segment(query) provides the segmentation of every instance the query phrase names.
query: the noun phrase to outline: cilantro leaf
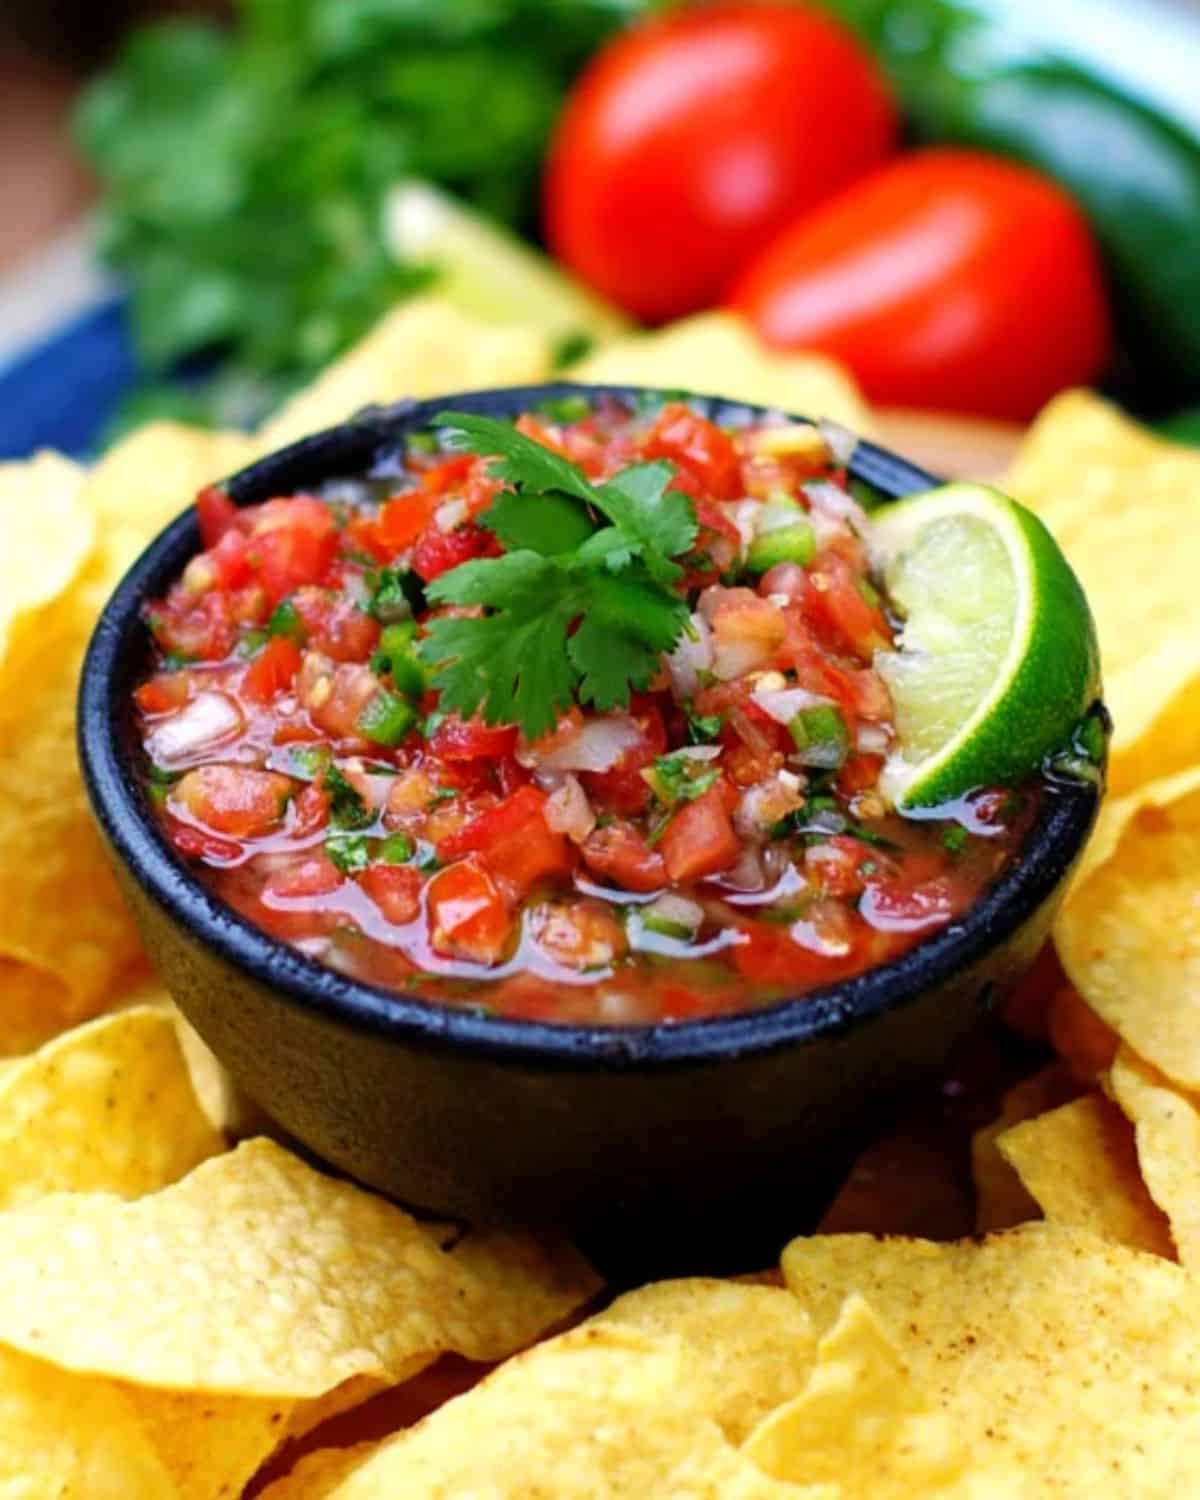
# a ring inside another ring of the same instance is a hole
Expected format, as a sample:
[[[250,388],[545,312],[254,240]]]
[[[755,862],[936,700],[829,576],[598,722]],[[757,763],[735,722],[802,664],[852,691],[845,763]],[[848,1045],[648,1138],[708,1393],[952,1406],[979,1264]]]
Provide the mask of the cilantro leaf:
[[[353,831],[369,826],[374,820],[374,814],[367,806],[358,792],[336,765],[330,764],[324,772],[323,785],[330,798],[329,822],[331,827],[340,831]]]
[[[435,416],[434,423],[449,430],[448,447],[495,459],[492,472],[508,483],[539,491],[558,491],[592,504],[597,502],[597,492],[579,469],[565,457],[519,432],[510,422],[469,413],[444,411]]]
[[[593,534],[592,522],[576,501],[561,494],[507,491],[500,494],[481,518],[482,524],[508,548],[529,548],[545,556],[570,552],[579,547]]]
[[[672,649],[688,621],[688,604],[672,587],[683,572],[670,556],[689,548],[698,529],[691,499],[669,489],[674,471],[666,464],[636,464],[598,487],[561,455],[528,438],[507,423],[480,416],[445,412],[436,421],[450,428],[454,445],[498,460],[495,472],[515,488],[497,497],[483,521],[509,550],[497,558],[473,560],[441,574],[426,590],[431,603],[485,608],[482,615],[431,620],[416,652],[432,668],[441,710],[482,716],[486,723],[515,723],[531,738],[547,733],[574,699],[603,711],[627,705],[633,692],[648,687],[659,671],[661,654]]]
[[[687,550],[694,541],[698,530],[694,504],[686,494],[669,488],[675,472],[670,465],[661,462],[632,465],[601,485],[593,485],[576,465],[544,445],[520,433],[508,422],[468,413],[444,411],[434,421],[448,429],[450,445],[497,460],[492,468],[499,477],[528,496],[529,503],[521,512],[527,522],[546,495],[570,496],[599,512],[612,523],[613,535],[601,543],[581,537],[577,546],[602,548],[606,565],[615,572],[639,556],[654,579],[666,587],[681,577],[681,570],[670,558]],[[518,544],[546,551],[527,535],[517,535]]]
[[[698,529],[694,505],[688,496],[669,487],[675,473],[670,465],[656,462],[636,465],[621,471],[599,488],[605,511],[624,535],[637,543],[637,550],[654,578],[667,585],[681,576],[681,569],[668,559],[685,552],[695,540]]]

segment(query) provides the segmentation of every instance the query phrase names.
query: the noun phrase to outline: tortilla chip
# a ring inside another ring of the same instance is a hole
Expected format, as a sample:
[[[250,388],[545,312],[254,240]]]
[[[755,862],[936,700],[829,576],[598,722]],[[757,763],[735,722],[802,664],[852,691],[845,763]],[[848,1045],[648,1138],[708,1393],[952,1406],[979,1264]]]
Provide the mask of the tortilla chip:
[[[1137,1155],[1145,1184],[1154,1201],[1166,1215],[1181,1264],[1193,1272],[1200,1268],[1200,1101],[1175,1089],[1164,1076],[1126,1048],[1122,1048],[1111,1069],[1110,1084],[1114,1097],[1135,1128]]]
[[[0,1210],[19,1208],[53,1192],[106,1192],[128,1199],[157,1191],[185,1175],[200,1162],[224,1149],[225,1142],[200,1109],[169,1013],[144,1006],[118,1013],[70,1031],[0,1075]]]
[[[287,1422],[294,1405],[288,1401],[151,1390],[117,1383],[115,1388],[121,1393],[174,1486],[166,1493],[181,1500],[213,1500],[217,1497],[237,1497],[287,1435]]]
[[[1200,1491],[1200,1288],[1181,1266],[1054,1225],[1034,1223],[988,1239],[951,1245],[856,1236],[796,1239],[782,1257],[788,1283],[823,1331],[837,1319],[845,1298],[857,1292],[867,1299],[893,1337],[916,1387],[954,1421],[978,1469],[1019,1480],[1018,1495],[1060,1495],[1170,1500]]]
[[[259,432],[256,445],[263,454],[345,420],[366,406],[483,388],[537,382],[548,377],[552,363],[551,340],[544,330],[521,325],[491,326],[466,315],[450,302],[432,295],[409,300],[388,315],[309,387],[292,399]]]
[[[197,488],[246,460],[249,443],[238,434],[209,433],[164,422],[140,430],[113,449],[88,477],[83,497],[96,523],[97,546],[65,595],[31,614],[0,668],[0,844],[5,856],[0,869],[0,959],[26,967],[39,980],[21,980],[7,1009],[22,1040],[33,1030],[37,1041],[105,1009],[141,958],[141,947],[101,848],[86,801],[74,753],[75,701],[80,664],[97,616],[128,565],[169,519],[189,503]],[[25,1015],[37,995],[37,1015]],[[17,1050],[9,1041],[0,1051]]]
[[[869,411],[848,371],[827,357],[815,354],[782,354],[763,345],[743,321],[731,313],[711,312],[685,319],[656,331],[613,343],[569,368],[566,378],[583,382],[630,384],[719,395],[804,416],[828,418],[863,436],[872,430]]]
[[[1200,592],[1195,582],[1200,573],[1200,456],[1139,426],[1113,406],[1088,392],[1074,391],[1053,400],[1033,426],[1007,480],[1008,491],[1039,513],[1063,548],[1085,587],[1098,627],[1105,677],[1105,697],[1116,723],[1108,778],[1113,791],[1121,796],[1151,776],[1164,778],[1200,761]]]
[[[261,1492],[258,1500],[328,1500],[338,1488],[376,1449],[377,1444],[367,1442],[344,1448],[324,1448],[305,1455],[289,1473],[274,1482]]]
[[[12,1500],[146,1500],[181,1500],[167,1469],[120,1391],[110,1383],[74,1375],[0,1346],[0,1493]]]
[[[1152,1200],[1141,1177],[1132,1129],[1119,1110],[1101,1095],[1092,1094],[1004,1131],[996,1141],[999,1151],[1015,1170],[1049,1221],[1065,1226],[1085,1230],[1113,1243],[1175,1259],[1174,1247],[1165,1217]]]
[[[795,1483],[827,1483],[836,1493],[867,1496],[872,1500],[905,1500],[945,1493],[966,1469],[969,1454],[946,1413],[934,1412],[913,1386],[900,1356],[870,1307],[860,1296],[849,1296],[835,1325],[822,1338],[808,1386],[801,1395],[771,1413],[749,1437],[742,1451],[769,1475]]]
[[[460,1250],[444,1252],[426,1228],[382,1199],[320,1174],[272,1142],[259,1138],[202,1164],[182,1182],[133,1203],[98,1194],[58,1194],[7,1216],[0,1259],[0,1341],[63,1366],[157,1388],[297,1399],[319,1397],[356,1375],[397,1383],[449,1349],[480,1360],[501,1358],[560,1321],[596,1291],[594,1275],[566,1246],[540,1246],[516,1234],[469,1236]]]
[[[936,1126],[920,1121],[899,1127],[860,1154],[817,1228],[823,1234],[857,1232],[912,1234],[935,1239],[953,1239],[972,1229],[971,1197],[960,1177],[959,1146],[940,1120]]]
[[[1022,1121],[1034,1118],[1076,1097],[1081,1091],[1069,1070],[1061,1064],[1054,1064],[1009,1088],[1002,1099],[1000,1117],[973,1135],[971,1145],[972,1174],[975,1186],[975,1230],[982,1233],[1008,1228],[1039,1217],[1040,1209],[1013,1167],[998,1149],[997,1142],[1001,1135]]]
[[[714,1422],[696,1413],[687,1400],[686,1354],[681,1340],[662,1338],[612,1323],[591,1323],[545,1343],[507,1362],[474,1389],[441,1407],[415,1428],[393,1435],[366,1454],[345,1457],[350,1473],[330,1486],[320,1470],[338,1466],[339,1459],[310,1459],[316,1474],[311,1490],[291,1476],[265,1492],[265,1500],[299,1497],[324,1500],[460,1500],[471,1494],[494,1500],[530,1500],[541,1494],[560,1500],[598,1500],[602,1497],[686,1496],[688,1500],[837,1500],[839,1490],[803,1491],[770,1479],[729,1443]]]
[[[1050,1040],[1053,1047],[1083,1086],[1089,1086],[1106,1073],[1112,1063],[1120,1044],[1118,1036],[1087,1004],[1072,985],[1063,985],[1055,993],[1051,1001],[1049,1016]]]
[[[1200,904],[1196,897],[1200,852],[1200,766],[1175,777],[1152,783],[1103,809],[1097,830],[1056,924],[1055,939],[1065,971],[1085,1001],[1132,1049],[1186,1090],[1200,1090]]]
[[[60,597],[78,574],[92,548],[96,529],[93,514],[83,498],[84,469],[54,452],[43,452],[26,462],[0,463],[0,663],[4,661],[10,634],[21,617]]]
[[[739,1444],[769,1411],[795,1395],[803,1386],[813,1364],[815,1343],[810,1322],[804,1310],[785,1290],[698,1278],[652,1284],[620,1297],[592,1323],[614,1323],[655,1335],[677,1336],[685,1346],[685,1361],[694,1409],[715,1421],[732,1443]]]

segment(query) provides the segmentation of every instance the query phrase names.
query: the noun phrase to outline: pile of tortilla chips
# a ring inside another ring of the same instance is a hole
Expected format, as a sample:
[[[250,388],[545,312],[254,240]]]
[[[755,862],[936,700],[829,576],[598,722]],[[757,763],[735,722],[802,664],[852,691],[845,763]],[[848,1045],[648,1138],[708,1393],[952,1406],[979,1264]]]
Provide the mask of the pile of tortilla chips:
[[[786,1246],[780,1274],[651,1284],[604,1306],[594,1273],[563,1241],[426,1224],[256,1135],[218,1065],[153,981],[90,824],[72,748],[78,665],[99,608],[135,554],[201,485],[366,403],[547,378],[551,350],[539,330],[483,326],[428,298],[407,304],[254,437],[156,425],[134,434],[88,471],[52,454],[0,468],[0,1493],[40,1500],[452,1500],[602,1500],[916,1500],[920,1497],[1176,1497],[1200,1492],[1200,1030],[1200,457],[1160,441],[1086,393],[1055,401],[1028,435],[1009,485],[1057,534],[1087,586],[1099,626],[1114,719],[1112,798],[1056,928],[1057,961],[1041,962],[1020,1003],[1020,1031],[1042,1038],[971,1141],[948,1127],[955,1090],[874,1145],[855,1167],[817,1234]],[[846,374],[824,360],[766,355],[734,320],[714,314],[604,348],[578,369],[580,378],[706,389],[868,428],[870,418]]]

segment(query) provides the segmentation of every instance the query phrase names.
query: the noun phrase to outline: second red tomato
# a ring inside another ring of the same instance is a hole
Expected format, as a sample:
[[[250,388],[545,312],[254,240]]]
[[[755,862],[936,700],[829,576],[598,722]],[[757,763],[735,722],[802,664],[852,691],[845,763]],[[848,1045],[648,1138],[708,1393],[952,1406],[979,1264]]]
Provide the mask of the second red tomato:
[[[881,160],[891,150],[896,130],[896,113],[872,60],[846,30],[822,12],[797,3],[721,3],[682,9],[621,34],[594,59],[574,90],[558,127],[547,164],[545,219],[548,240],[556,254],[584,280],[633,314],[648,320],[672,318],[712,304],[734,274],[771,234]]]
[[[1031,418],[1052,395],[1069,385],[1087,383],[1102,373],[1109,352],[1110,326],[1098,254],[1083,214],[1058,186],[1026,168],[978,153],[935,148],[904,156],[876,171],[776,238],[738,278],[726,302],[749,319],[766,341],[782,348],[819,350],[848,365],[869,397],[883,402],[1020,420]]]

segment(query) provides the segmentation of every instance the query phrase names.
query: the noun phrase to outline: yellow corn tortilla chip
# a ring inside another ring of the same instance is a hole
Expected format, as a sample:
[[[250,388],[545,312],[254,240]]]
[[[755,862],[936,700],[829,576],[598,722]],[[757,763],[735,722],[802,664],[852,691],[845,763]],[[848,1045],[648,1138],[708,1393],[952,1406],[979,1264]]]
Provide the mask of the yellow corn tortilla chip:
[[[1200,1268],[1200,1102],[1174,1088],[1165,1077],[1127,1048],[1120,1049],[1109,1076],[1113,1096],[1135,1128],[1138,1161],[1150,1195],[1168,1219],[1181,1264],[1193,1272]]]
[[[447,300],[431,295],[407,301],[391,313],[306,389],[286,404],[257,434],[258,449],[264,453],[339,423],[368,405],[384,404],[408,397],[426,397],[481,388],[538,382],[550,374],[552,359],[551,340],[543,329],[522,325],[495,326],[471,318]]]
[[[1090,1086],[1108,1071],[1119,1047],[1119,1037],[1086,1003],[1072,985],[1063,985],[1057,990],[1051,1000],[1048,1017],[1051,1044],[1076,1079],[1085,1087]]]
[[[216,1496],[235,1499],[286,1437],[289,1416],[295,1408],[289,1401],[149,1390],[113,1382],[171,1480],[172,1488],[166,1493],[181,1500],[215,1500]],[[95,1386],[109,1383],[93,1380]]]
[[[376,1444],[366,1442],[346,1448],[323,1448],[305,1455],[287,1474],[271,1483],[260,1495],[259,1500],[327,1500],[337,1489],[376,1449]]]
[[[958,1146],[940,1120],[934,1125],[919,1122],[902,1125],[869,1147],[859,1156],[821,1221],[817,1231],[824,1234],[854,1232],[909,1234],[949,1240],[972,1230],[971,1198],[959,1175]]]
[[[981,1234],[1007,1228],[1040,1217],[1039,1205],[1022,1182],[1015,1169],[997,1148],[997,1140],[1014,1125],[1042,1114],[1076,1097],[1081,1091],[1070,1070],[1061,1063],[1051,1065],[1007,1090],[1001,1102],[1001,1114],[996,1120],[974,1133],[971,1144],[971,1162],[975,1193],[975,1231]]]
[[[696,1412],[687,1399],[686,1356],[682,1342],[609,1323],[580,1327],[510,1360],[472,1390],[441,1407],[418,1425],[346,1460],[351,1472],[329,1484],[325,1458],[311,1461],[316,1473],[311,1490],[290,1477],[265,1492],[269,1500],[302,1496],[310,1500],[456,1500],[475,1494],[493,1500],[531,1500],[540,1495],[560,1500],[599,1500],[603,1497],[685,1497],[689,1500],[837,1500],[838,1491],[782,1484],[769,1478],[729,1443],[714,1422]]]
[[[84,469],[54,452],[42,452],[27,462],[0,463],[0,664],[4,660],[11,631],[20,617],[58,598],[69,587],[91,551],[95,534],[94,514],[84,500]]]
[[[1200,854],[1200,765],[1180,775],[1149,784],[1128,797],[1106,805],[1080,871],[1067,896],[1055,928],[1055,940],[1065,971],[1085,1001],[1132,1049],[1185,1089],[1200,1090],[1200,904],[1196,896]]]
[[[17,1208],[53,1192],[104,1192],[131,1199],[156,1191],[184,1176],[200,1162],[225,1148],[224,1138],[210,1125],[197,1100],[170,1015],[151,1006],[119,1012],[70,1031],[0,1074],[0,1211]]]
[[[1111,789],[1120,796],[1148,778],[1168,776],[1200,761],[1200,592],[1194,582],[1200,574],[1200,456],[1137,425],[1112,405],[1089,393],[1075,390],[1052,401],[1033,426],[1006,482],[1010,493],[1037,511],[1061,544],[1084,585],[1096,619],[1105,675],[1105,697],[1115,721],[1110,777]]]
[[[448,1253],[420,1223],[382,1199],[317,1172],[269,1140],[256,1139],[204,1163],[173,1187],[129,1203],[101,1194],[57,1194],[7,1216],[0,1307],[0,1342],[68,1367],[156,1388],[297,1399],[318,1397],[357,1375],[397,1383],[450,1349],[478,1360],[499,1359],[563,1319],[597,1290],[596,1278],[572,1250],[515,1235],[481,1234]]]
[[[813,1363],[815,1343],[810,1320],[802,1307],[783,1289],[698,1278],[652,1284],[620,1297],[593,1322],[614,1323],[653,1334],[678,1337],[685,1346],[687,1375],[695,1408],[716,1422],[732,1443],[739,1444],[769,1410],[792,1397],[802,1388]]]
[[[163,1462],[121,1392],[110,1383],[74,1375],[11,1350],[0,1348],[0,1494],[15,1500],[183,1500]]]
[[[925,1241],[843,1236],[795,1240],[783,1253],[787,1284],[810,1311],[819,1330],[831,1327],[848,1295],[862,1294],[890,1332],[914,1383],[958,1428],[975,1466],[997,1476],[1016,1475],[1019,1494],[1174,1500],[1200,1490],[1200,1288],[1180,1266],[1058,1226],[1032,1223],[979,1242],[940,1245]]]
[[[870,433],[871,423],[868,409],[849,373],[834,361],[817,354],[782,354],[763,345],[742,320],[730,313],[712,312],[688,318],[656,331],[612,343],[569,368],[565,378],[582,382],[629,384],[713,394],[776,408],[792,414],[830,419],[863,436]]]
[[[947,1414],[933,1411],[915,1388],[896,1349],[867,1303],[858,1295],[849,1296],[836,1323],[821,1339],[814,1368],[804,1393],[772,1412],[748,1438],[742,1451],[768,1474],[795,1483],[825,1483],[846,1496],[869,1496],[871,1500],[904,1500],[947,1493],[963,1473],[970,1455]]]
[[[43,984],[36,1016],[27,1014],[37,990],[31,980],[22,981],[10,1005],[3,1005],[22,1040],[40,1040],[107,1007],[141,959],[140,944],[112,877],[88,810],[74,752],[75,702],[80,666],[96,617],[129,564],[166,522],[190,502],[197,488],[245,462],[251,447],[241,435],[206,432],[161,422],[140,430],[113,449],[88,477],[82,496],[96,523],[96,544],[88,561],[62,597],[29,614],[0,669],[0,909],[0,958],[29,969]],[[17,1051],[13,1043],[0,1041],[0,1051]]]
[[[1048,1220],[1069,1227],[1087,1230],[1110,1242],[1175,1259],[1174,1246],[1165,1217],[1152,1200],[1141,1177],[1132,1129],[1119,1110],[1101,1095],[1092,1094],[1004,1131],[996,1141],[1000,1154],[1012,1165]]]

